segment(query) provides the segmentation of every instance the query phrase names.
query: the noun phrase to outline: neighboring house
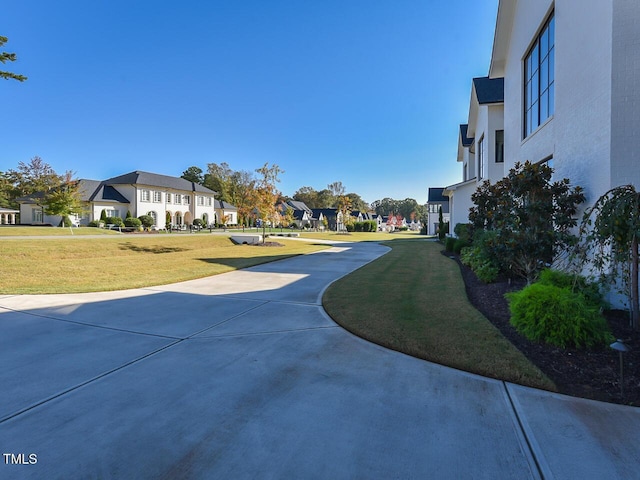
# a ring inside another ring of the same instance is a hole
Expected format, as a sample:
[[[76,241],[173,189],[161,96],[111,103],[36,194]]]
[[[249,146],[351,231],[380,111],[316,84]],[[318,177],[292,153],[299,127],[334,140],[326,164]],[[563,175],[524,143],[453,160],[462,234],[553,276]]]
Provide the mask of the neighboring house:
[[[322,228],[325,224],[325,218],[326,220],[328,229],[334,231],[343,230],[345,229],[344,224],[342,220],[342,213],[337,211],[334,207],[333,209],[311,209],[313,214],[313,218],[317,220],[318,224],[318,228]]]
[[[85,213],[72,219],[75,224],[87,225],[90,221],[99,220],[104,209],[106,216],[125,218],[128,211],[134,217],[149,215],[153,218],[156,228],[161,229],[192,224],[195,218],[200,218],[207,224],[212,223],[215,217],[214,200],[214,192],[198,184],[181,178],[139,171],[135,171],[103,181],[80,179],[79,184],[80,198],[85,208]],[[22,224],[59,224],[61,217],[44,215],[42,206],[44,193],[40,193],[17,199],[20,204],[20,216]]]
[[[238,212],[237,207],[227,202],[218,200],[214,200],[215,212],[215,223],[222,224],[226,226],[238,224]]]
[[[289,200],[280,204],[280,211],[282,215],[286,214],[287,208],[292,210],[294,222],[298,228],[302,228],[312,226],[316,226],[317,220],[314,224],[314,219],[312,210],[303,202],[294,200]]]
[[[384,227],[386,224],[386,220],[384,216],[376,214],[372,214],[372,220],[376,221],[377,225],[377,231],[382,231]]]
[[[405,219],[400,215],[388,215],[386,222],[386,231],[392,232],[396,230],[406,226]]]
[[[504,78],[491,79],[487,77],[473,78],[468,119],[468,123],[460,126],[458,145],[457,161],[462,163],[462,182],[445,187],[443,194],[449,197],[449,202],[451,223],[450,234],[457,223],[468,223],[469,210],[472,205],[471,196],[482,182],[487,181],[494,182],[504,177]]]
[[[0,208],[0,225],[15,225],[17,216],[19,214],[19,210],[10,209],[6,208]]]
[[[436,187],[438,188],[429,188],[428,193],[427,210],[428,214],[427,225],[427,235],[435,235],[438,233],[440,209],[442,211],[443,223],[450,222],[449,202],[449,198],[443,194],[445,188]]]
[[[505,169],[511,168],[517,162],[549,162],[554,169],[554,178],[568,178],[572,184],[584,187],[588,205],[614,186],[630,184],[640,187],[640,150],[637,145],[640,116],[640,27],[640,10],[637,0],[583,0],[578,8],[573,0],[500,0],[489,75],[496,78],[504,76]]]

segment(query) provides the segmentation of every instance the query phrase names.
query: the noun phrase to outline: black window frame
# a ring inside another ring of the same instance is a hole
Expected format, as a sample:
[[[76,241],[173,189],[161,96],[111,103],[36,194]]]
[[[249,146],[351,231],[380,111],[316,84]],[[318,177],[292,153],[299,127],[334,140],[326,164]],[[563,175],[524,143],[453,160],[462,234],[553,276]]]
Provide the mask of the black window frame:
[[[549,118],[553,116],[555,108],[555,12],[551,12],[529,50],[524,58],[523,105],[523,138],[527,138],[532,133]]]

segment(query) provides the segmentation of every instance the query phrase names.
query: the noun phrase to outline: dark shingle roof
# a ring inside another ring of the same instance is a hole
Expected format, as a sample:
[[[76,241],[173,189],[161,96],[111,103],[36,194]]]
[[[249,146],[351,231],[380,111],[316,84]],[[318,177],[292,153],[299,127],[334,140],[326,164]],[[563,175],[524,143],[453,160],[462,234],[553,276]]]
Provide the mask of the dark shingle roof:
[[[448,204],[449,198],[450,197],[445,197],[443,194],[444,188],[438,188],[440,187],[436,188],[429,188],[428,191],[428,203],[443,202],[447,202]]]
[[[287,203],[290,207],[297,211],[306,211],[307,213],[311,213],[311,210],[304,202],[300,201],[292,200],[288,200]]]
[[[105,185],[103,182],[95,191],[88,201],[100,201],[122,203],[126,204],[130,203],[128,199],[121,194],[116,188],[110,185]]]
[[[468,128],[468,124],[461,124],[460,127],[460,134],[462,145],[462,146],[467,147],[471,146],[474,142],[474,138],[470,138],[467,136]]]
[[[205,187],[194,182],[191,182],[182,178],[163,175],[140,171],[135,171],[108,179],[103,183],[112,185],[123,184],[134,184],[168,188],[213,194],[213,191]]]
[[[473,79],[473,82],[479,104],[504,103],[504,78],[497,78],[493,79],[486,77],[478,77]]]
[[[218,209],[231,210],[237,210],[237,207],[225,201],[214,199],[214,208]]]

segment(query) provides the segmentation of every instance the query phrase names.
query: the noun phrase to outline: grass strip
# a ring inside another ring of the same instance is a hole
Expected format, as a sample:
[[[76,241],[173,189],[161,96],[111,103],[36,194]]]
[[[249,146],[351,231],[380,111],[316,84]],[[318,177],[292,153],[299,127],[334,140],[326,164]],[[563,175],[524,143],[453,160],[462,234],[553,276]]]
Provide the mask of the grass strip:
[[[389,253],[334,283],[326,290],[323,300],[324,308],[337,323],[358,336],[391,349],[454,368],[523,385],[555,391],[555,385],[493,326],[488,320],[469,303],[458,265],[441,254],[442,246],[435,242],[397,240],[386,244],[392,248]]]

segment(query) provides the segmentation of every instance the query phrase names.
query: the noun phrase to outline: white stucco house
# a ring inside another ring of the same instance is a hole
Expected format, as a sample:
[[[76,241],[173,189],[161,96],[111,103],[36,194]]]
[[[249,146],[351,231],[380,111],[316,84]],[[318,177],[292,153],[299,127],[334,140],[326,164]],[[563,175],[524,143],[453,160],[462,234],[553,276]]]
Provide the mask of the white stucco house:
[[[18,224],[16,220],[20,210],[16,210],[7,208],[0,208],[0,225],[13,225]]]
[[[504,139],[505,135],[504,120],[504,78],[498,78],[479,77],[473,79],[471,93],[470,104],[467,124],[460,125],[458,144],[457,161],[462,164],[462,182],[448,186],[444,188],[443,195],[449,197],[450,229],[451,235],[456,224],[461,223],[468,223],[469,210],[472,206],[471,196],[482,182],[487,181],[494,182],[504,177]]]
[[[569,178],[572,184],[584,187],[588,205],[612,187],[629,184],[640,187],[640,151],[635,140],[640,137],[640,8],[637,0],[582,0],[578,6],[574,0],[500,0],[489,76],[495,78],[504,77],[505,170],[510,168],[517,162],[550,162],[557,178]]]
[[[216,223],[221,224],[227,226],[238,225],[238,209],[233,205],[227,202],[218,200],[214,200],[215,212],[216,218]]]
[[[91,221],[100,219],[103,209],[108,217],[119,217],[124,219],[128,211],[134,217],[149,215],[154,218],[155,226],[160,229],[192,224],[195,218],[200,218],[207,224],[212,223],[215,217],[214,192],[198,184],[181,178],[139,171],[135,171],[102,181],[80,179],[79,184],[80,197],[85,207],[84,213],[71,220],[76,224],[85,225]],[[59,224],[60,216],[45,216],[42,204],[43,192],[30,196],[17,199],[20,205],[20,218],[22,224]]]

